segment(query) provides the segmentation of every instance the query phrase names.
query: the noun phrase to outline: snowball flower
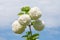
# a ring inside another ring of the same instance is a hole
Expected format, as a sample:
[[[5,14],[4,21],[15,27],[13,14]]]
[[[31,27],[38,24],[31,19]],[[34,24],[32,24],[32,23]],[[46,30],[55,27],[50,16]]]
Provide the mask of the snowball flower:
[[[28,14],[25,14],[21,15],[18,19],[18,20],[20,24],[26,26],[24,25],[29,25],[31,21],[31,19],[29,15]]]
[[[40,10],[38,9],[40,8],[34,7],[30,9],[29,14],[33,20],[35,20],[41,17],[41,15],[42,15]]]
[[[39,31],[43,30],[45,25],[44,26],[44,21],[40,20],[36,20],[33,25],[34,29],[38,31]]]
[[[24,33],[25,27],[20,24],[19,23],[17,20],[13,22],[12,27],[12,31],[18,34],[21,34],[23,31]]]

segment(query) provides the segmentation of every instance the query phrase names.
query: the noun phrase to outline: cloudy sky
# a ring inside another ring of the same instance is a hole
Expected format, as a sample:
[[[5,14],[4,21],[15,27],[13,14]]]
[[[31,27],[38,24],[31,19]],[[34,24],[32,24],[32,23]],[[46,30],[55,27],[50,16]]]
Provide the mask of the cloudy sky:
[[[14,23],[12,22],[18,18],[17,14],[20,12],[20,8],[23,6],[29,5],[31,7],[35,7],[35,6],[39,7],[42,12],[42,16],[41,19],[45,21],[45,29],[43,31],[39,32],[40,35],[39,40],[60,40],[60,0],[0,0],[0,40],[24,40],[24,39],[20,37],[28,30],[28,27],[22,35],[20,35],[13,33],[11,29],[12,29],[12,28],[11,24]],[[35,32],[34,30],[33,32]]]

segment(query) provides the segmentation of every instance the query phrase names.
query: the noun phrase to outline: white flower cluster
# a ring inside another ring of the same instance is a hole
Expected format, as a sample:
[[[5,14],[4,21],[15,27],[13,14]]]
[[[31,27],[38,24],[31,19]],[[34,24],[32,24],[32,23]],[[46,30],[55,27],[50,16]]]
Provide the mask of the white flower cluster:
[[[31,20],[35,20],[33,24],[34,29],[38,31],[41,31],[44,27],[44,21],[38,19],[42,16],[40,15],[42,15],[40,10],[38,9],[40,8],[34,7],[30,9],[28,13],[30,14],[24,14],[19,17],[18,20],[14,21],[12,25],[12,31],[18,34],[19,34],[23,33],[26,27],[27,26],[31,24]]]
[[[24,31],[26,27],[26,25],[29,25],[31,21],[31,19],[29,15],[25,14],[21,15],[18,19],[18,21],[17,19],[14,23],[13,21],[12,27],[12,31],[18,34],[21,34],[23,31],[24,33]]]
[[[40,12],[39,8],[35,7],[33,8],[31,8],[29,12],[29,16],[30,15],[32,19],[36,20],[41,17],[41,10]]]
[[[39,31],[43,30],[45,25],[44,26],[44,21],[40,20],[36,20],[33,25],[36,31],[37,30]]]
[[[15,21],[14,21],[12,25],[13,27],[12,28],[13,32],[18,33],[16,34],[21,34],[25,29],[24,25],[23,27],[17,20]]]
[[[18,20],[20,24],[26,26],[24,25],[29,25],[29,24],[31,21],[31,19],[29,15],[25,14],[21,15],[18,19]]]

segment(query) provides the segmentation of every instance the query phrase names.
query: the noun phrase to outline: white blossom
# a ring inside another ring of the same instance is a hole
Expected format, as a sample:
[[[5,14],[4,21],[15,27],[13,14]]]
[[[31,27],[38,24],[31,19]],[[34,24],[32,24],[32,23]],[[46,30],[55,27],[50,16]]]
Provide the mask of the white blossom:
[[[25,28],[26,27],[22,26],[17,20],[13,22],[12,27],[12,31],[18,34],[22,34],[20,33],[24,32]]]
[[[25,14],[21,15],[18,19],[19,23],[22,25],[29,25],[31,21],[31,19],[29,15]]]
[[[41,17],[42,13],[41,15],[41,12],[38,7],[34,7],[30,9],[29,14],[30,15],[32,19],[36,20]]]
[[[38,31],[39,31],[43,30],[45,25],[44,26],[44,21],[40,20],[36,20],[33,25],[34,29]]]

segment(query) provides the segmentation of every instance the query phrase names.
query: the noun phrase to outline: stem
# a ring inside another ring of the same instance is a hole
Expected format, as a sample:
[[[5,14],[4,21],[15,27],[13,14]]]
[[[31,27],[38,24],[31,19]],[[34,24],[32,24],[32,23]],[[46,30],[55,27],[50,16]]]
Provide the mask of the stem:
[[[31,25],[29,25],[29,29],[31,33],[31,37],[32,37],[32,30],[31,30]],[[33,39],[31,38],[31,39]]]

